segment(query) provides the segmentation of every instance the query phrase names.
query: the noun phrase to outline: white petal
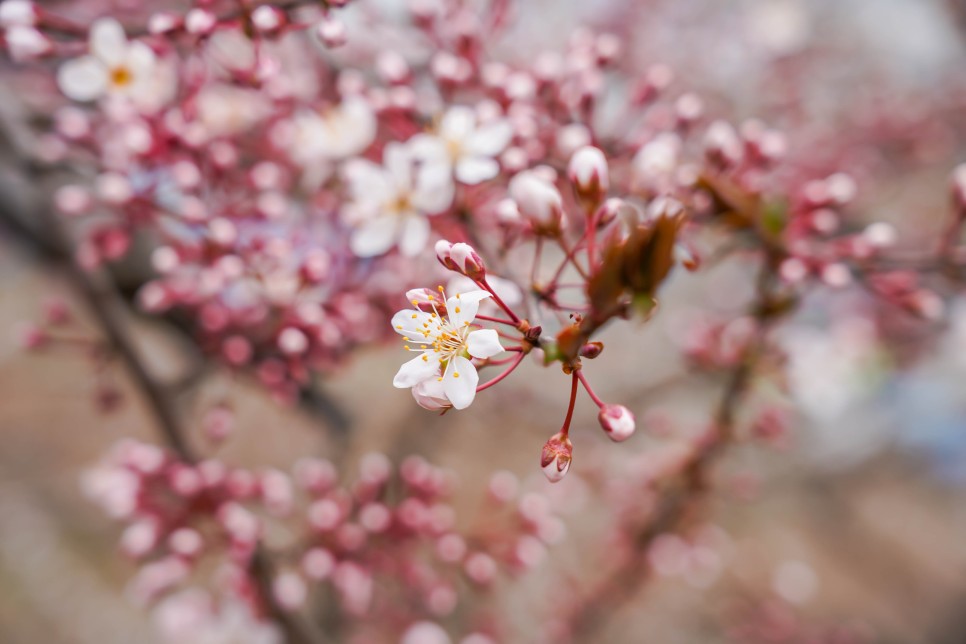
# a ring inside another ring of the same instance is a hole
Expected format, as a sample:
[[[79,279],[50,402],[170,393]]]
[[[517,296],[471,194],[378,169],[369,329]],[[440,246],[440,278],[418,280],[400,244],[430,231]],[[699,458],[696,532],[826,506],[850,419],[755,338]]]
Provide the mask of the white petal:
[[[68,61],[59,68],[57,78],[58,86],[67,97],[77,101],[90,101],[100,97],[105,93],[108,85],[108,70],[99,60],[91,56],[85,56]]]
[[[445,143],[439,137],[429,134],[423,133],[416,135],[408,140],[406,144],[409,148],[411,153],[414,158],[424,162],[443,162],[448,161],[448,155]]]
[[[510,142],[513,136],[513,129],[509,121],[501,120],[482,126],[470,135],[464,145],[464,149],[468,155],[494,157],[502,152]]]
[[[440,365],[438,355],[432,352],[425,352],[403,364],[398,371],[394,378],[393,383],[394,387],[399,388],[407,388],[412,387],[430,378],[438,377],[438,373]]]
[[[89,45],[91,53],[107,66],[112,67],[124,64],[127,53],[127,38],[121,24],[113,18],[103,18],[94,22],[90,29],[89,40]]]
[[[455,187],[451,177],[451,170],[448,164],[438,163],[427,163],[420,166],[416,178],[415,188],[410,196],[411,204],[425,214],[436,214],[448,209],[453,200]]]
[[[468,185],[475,185],[494,177],[499,173],[499,165],[494,159],[480,156],[481,157],[464,157],[456,164],[456,178],[461,182]]]
[[[147,45],[141,42],[137,41],[130,44],[127,50],[125,63],[135,77],[143,77],[150,76],[154,69],[157,60],[154,51]]]
[[[471,108],[464,106],[452,106],[444,115],[440,123],[440,132],[443,138],[455,141],[462,141],[472,133],[476,120],[475,113]]]
[[[409,309],[398,311],[393,317],[391,323],[394,330],[399,334],[413,340],[414,344],[418,344],[425,340],[429,341],[436,336],[435,330],[437,325],[431,313]],[[425,337],[425,332],[431,331],[429,340]],[[427,323],[431,323],[429,327],[423,326]]]
[[[349,190],[353,200],[368,204],[380,205],[392,199],[396,193],[393,187],[391,177],[382,166],[363,159],[353,159],[346,163],[342,172],[344,180],[349,183]]]
[[[469,360],[460,356],[456,356],[450,362],[443,377],[444,390],[447,397],[452,403],[454,408],[459,410],[467,408],[474,400],[479,379],[477,370]]]
[[[504,349],[500,343],[497,331],[490,329],[482,329],[470,333],[467,338],[467,351],[474,357],[483,359],[492,357],[504,351]]]
[[[365,222],[353,232],[350,238],[350,248],[355,255],[362,258],[373,257],[384,254],[391,249],[396,240],[398,232],[398,218],[391,216],[382,216]]]
[[[479,301],[492,296],[487,292],[482,290],[477,290],[450,297],[447,301],[447,315],[455,327],[460,328],[465,327],[467,322],[471,323],[475,318],[479,308]]]
[[[422,216],[417,215],[405,218],[401,228],[399,243],[399,247],[400,251],[404,256],[411,257],[415,256],[425,249],[430,233],[430,226],[428,220]]]
[[[393,186],[400,192],[408,192],[412,189],[413,181],[412,172],[413,160],[409,152],[403,144],[393,142],[386,145],[383,154],[383,161]]]

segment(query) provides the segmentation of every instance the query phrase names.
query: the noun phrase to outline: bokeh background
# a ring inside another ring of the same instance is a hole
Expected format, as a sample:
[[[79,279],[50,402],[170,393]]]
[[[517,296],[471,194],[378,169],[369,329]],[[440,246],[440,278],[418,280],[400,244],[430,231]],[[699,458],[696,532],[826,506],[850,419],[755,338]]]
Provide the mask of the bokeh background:
[[[599,641],[668,643],[854,641],[937,644],[966,642],[966,389],[966,303],[951,305],[949,321],[907,334],[908,346],[884,345],[877,337],[866,296],[856,287],[818,294],[778,334],[788,353],[787,388],[795,405],[789,437],[776,446],[738,445],[718,468],[709,535],[727,555],[706,574],[688,574],[675,564],[673,538],[655,576],[613,615]],[[966,158],[963,71],[966,67],[966,5],[956,0],[660,0],[572,2],[522,2],[518,26],[499,45],[512,57],[560,45],[564,33],[582,25],[630,32],[626,55],[667,63],[717,109],[737,120],[756,114],[789,131],[793,145],[809,146],[818,162],[826,141],[833,161],[848,170],[841,140],[855,141],[849,152],[865,160],[856,212],[897,226],[902,251],[926,250],[943,225],[949,169]],[[124,590],[134,568],[116,553],[118,528],[84,497],[81,474],[119,437],[154,438],[146,409],[122,368],[96,369],[83,349],[24,352],[21,332],[53,296],[68,298],[83,330],[98,333],[60,275],[14,235],[0,231],[0,642],[122,643],[155,641],[149,614],[126,599]],[[534,364],[512,376],[512,384],[480,397],[470,411],[438,417],[414,406],[410,395],[389,385],[400,360],[399,347],[371,348],[321,383],[326,395],[347,415],[351,426],[344,436],[311,412],[278,406],[254,383],[199,367],[189,343],[165,323],[130,314],[126,319],[153,371],[174,388],[193,380],[181,402],[196,426],[207,401],[227,395],[238,411],[238,429],[218,454],[238,464],[289,466],[300,454],[323,454],[349,466],[370,449],[398,458],[415,453],[460,472],[460,503],[469,521],[492,471],[509,469],[534,488],[549,487],[536,467],[538,451],[565,404],[566,387],[549,387]],[[593,471],[617,471],[660,438],[662,427],[699,427],[720,394],[722,379],[692,373],[680,353],[700,306],[725,318],[741,311],[751,296],[751,268],[736,258],[697,274],[676,273],[665,290],[662,311],[651,323],[610,330],[602,340],[613,349],[587,368],[605,398],[623,402],[637,414],[644,432],[618,447],[602,439],[589,404],[578,404],[574,436],[580,447],[570,476],[551,491],[565,506],[567,537],[535,573],[491,600],[525,633],[548,608],[545,589],[568,579],[590,584],[600,573],[600,528],[613,518],[598,503]],[[8,149],[0,163],[2,191],[27,204],[51,188],[18,177]],[[0,75],[0,109],[15,122],[29,123],[29,107]],[[105,387],[118,389],[121,402],[106,413],[98,400]],[[764,384],[757,394],[782,400],[780,386]]]

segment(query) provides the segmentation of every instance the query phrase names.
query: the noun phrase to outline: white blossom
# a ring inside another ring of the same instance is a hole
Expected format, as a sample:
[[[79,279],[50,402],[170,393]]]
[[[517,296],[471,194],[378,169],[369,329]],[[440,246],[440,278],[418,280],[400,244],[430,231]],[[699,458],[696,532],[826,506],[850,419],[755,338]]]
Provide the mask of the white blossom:
[[[92,101],[107,95],[115,95],[134,98],[146,92],[150,93],[157,62],[156,56],[150,47],[139,41],[128,41],[121,24],[112,18],[104,18],[93,23],[89,33],[89,54],[67,61],[58,72],[57,81],[62,92],[71,99],[79,101]]]
[[[495,177],[499,172],[499,165],[495,158],[506,148],[513,136],[513,129],[508,120],[498,119],[485,123],[479,123],[475,111],[465,106],[453,106],[446,111],[434,133],[416,135],[411,141],[415,156],[424,160],[449,164],[457,180],[463,184],[474,185]]]

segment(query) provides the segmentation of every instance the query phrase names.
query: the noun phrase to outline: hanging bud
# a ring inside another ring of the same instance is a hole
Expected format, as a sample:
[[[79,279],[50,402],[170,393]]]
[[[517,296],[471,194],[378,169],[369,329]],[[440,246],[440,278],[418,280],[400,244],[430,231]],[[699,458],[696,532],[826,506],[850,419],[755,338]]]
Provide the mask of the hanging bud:
[[[601,426],[609,438],[615,442],[622,442],[626,440],[635,432],[636,424],[634,415],[625,407],[621,405],[609,404],[605,404],[600,409],[598,417]]]
[[[550,482],[555,483],[563,479],[569,470],[572,459],[572,444],[568,436],[562,433],[556,434],[547,441],[543,447],[541,455],[541,468]]]
[[[586,203],[593,205],[600,203],[606,195],[609,188],[609,176],[607,160],[601,150],[592,146],[584,146],[577,150],[571,158],[568,168],[568,176],[579,198]]]
[[[461,242],[453,244],[445,240],[441,240],[436,243],[435,248],[437,258],[443,266],[450,270],[466,276],[476,281],[484,279],[486,274],[485,267],[482,259],[472,246]]]
[[[536,233],[554,236],[559,234],[563,218],[563,207],[562,198],[556,187],[533,170],[529,170],[516,174],[509,183],[509,191],[511,198],[515,201],[521,215],[530,220]]]

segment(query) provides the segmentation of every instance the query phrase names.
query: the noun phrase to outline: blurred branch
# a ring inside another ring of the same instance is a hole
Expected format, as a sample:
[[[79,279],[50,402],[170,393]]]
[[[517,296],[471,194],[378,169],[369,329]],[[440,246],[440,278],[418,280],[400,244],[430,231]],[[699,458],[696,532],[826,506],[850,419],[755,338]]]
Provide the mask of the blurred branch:
[[[634,537],[630,558],[582,598],[569,618],[573,641],[598,641],[599,630],[607,623],[608,617],[633,597],[650,577],[647,556],[653,541],[662,534],[679,531],[689,523],[705,502],[709,489],[707,479],[710,469],[733,439],[737,412],[747,393],[756,367],[765,349],[768,329],[786,309],[775,305],[776,271],[779,256],[767,251],[759,271],[755,299],[750,308],[751,314],[761,327],[754,341],[746,348],[741,361],[730,373],[714,415],[714,426],[710,434],[694,450],[681,469],[681,476],[675,487],[661,494],[656,509]]]

